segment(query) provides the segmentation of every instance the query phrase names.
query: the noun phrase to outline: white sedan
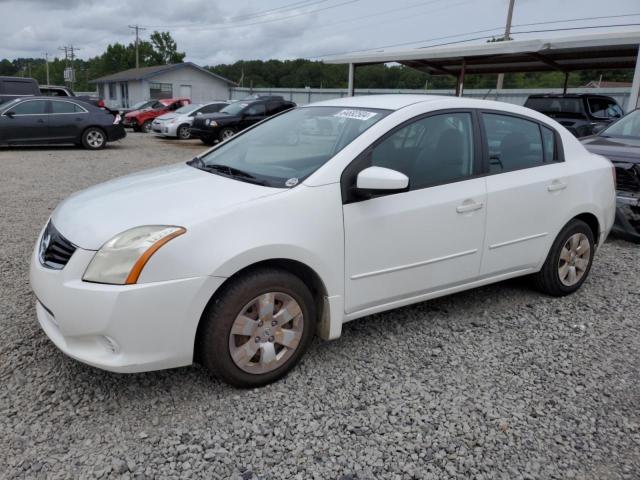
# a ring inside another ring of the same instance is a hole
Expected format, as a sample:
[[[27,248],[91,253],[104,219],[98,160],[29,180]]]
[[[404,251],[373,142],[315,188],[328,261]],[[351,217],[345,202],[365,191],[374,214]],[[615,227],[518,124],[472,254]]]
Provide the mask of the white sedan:
[[[31,283],[37,298],[37,317],[44,331],[63,352],[80,361],[110,371],[135,372],[184,366],[197,361],[229,383],[243,387],[261,386],[282,377],[301,358],[315,333],[325,340],[339,338],[343,323],[364,316],[518,276],[529,275],[544,293],[561,296],[578,290],[588,276],[597,248],[604,242],[612,226],[615,212],[614,170],[608,160],[587,152],[575,137],[550,118],[526,108],[502,103],[449,97],[386,95],[336,99],[297,108],[265,121],[229,139],[188,162],[127,176],[78,192],[58,205],[39,237],[31,262]]]
[[[162,115],[154,119],[151,126],[152,131],[165,137],[172,137],[185,140],[190,138],[190,128],[193,122],[195,116],[217,112],[228,105],[229,103],[225,101],[216,101],[204,104],[188,104],[174,111]]]

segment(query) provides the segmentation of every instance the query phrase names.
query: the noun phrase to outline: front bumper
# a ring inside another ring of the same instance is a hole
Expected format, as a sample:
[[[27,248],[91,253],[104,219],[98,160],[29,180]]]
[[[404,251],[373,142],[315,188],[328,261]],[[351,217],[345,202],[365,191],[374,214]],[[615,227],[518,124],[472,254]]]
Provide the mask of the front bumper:
[[[215,138],[217,135],[217,128],[209,128],[195,127],[191,127],[190,132],[192,137],[201,138]]]
[[[155,133],[166,136],[175,137],[177,136],[177,124],[172,124],[161,122],[154,121],[152,125],[152,131]]]
[[[192,364],[196,331],[203,311],[211,296],[225,279],[217,277],[199,277],[124,286],[99,284],[81,281],[81,277],[96,252],[78,248],[62,271],[43,267],[38,259],[37,246],[31,259],[30,281],[37,300],[36,305],[37,318],[43,330],[56,346],[67,355],[88,365],[115,372],[140,372],[184,366]]]
[[[616,202],[616,211],[615,222],[612,231],[615,235],[619,236],[628,240],[640,243],[640,195],[627,194],[622,192],[618,192]]]

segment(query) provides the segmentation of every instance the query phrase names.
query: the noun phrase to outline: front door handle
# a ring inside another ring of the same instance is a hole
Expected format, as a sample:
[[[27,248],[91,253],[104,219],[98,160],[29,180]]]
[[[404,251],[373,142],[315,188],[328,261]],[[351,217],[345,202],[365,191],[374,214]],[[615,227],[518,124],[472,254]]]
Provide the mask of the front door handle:
[[[551,192],[559,191],[563,190],[567,188],[567,183],[558,180],[554,180],[552,183],[547,186],[548,191]]]
[[[456,211],[461,214],[470,212],[478,210],[482,208],[484,203],[480,202],[476,202],[471,200],[467,200],[460,205],[456,207]]]

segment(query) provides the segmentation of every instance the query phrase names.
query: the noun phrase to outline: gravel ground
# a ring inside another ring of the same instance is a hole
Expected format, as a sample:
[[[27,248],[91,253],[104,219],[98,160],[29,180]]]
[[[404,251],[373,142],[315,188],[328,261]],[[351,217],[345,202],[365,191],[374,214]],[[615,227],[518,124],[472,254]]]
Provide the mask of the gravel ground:
[[[258,390],[238,391],[211,378],[198,366],[154,373],[126,375],[108,373],[77,363],[60,353],[37,326],[33,298],[28,282],[28,259],[38,232],[57,203],[73,191],[132,171],[188,159],[203,148],[199,142],[167,141],[134,133],[100,152],[63,148],[0,149],[0,478],[106,478],[361,479],[460,478],[491,479],[640,479],[640,326],[640,247],[612,239],[599,252],[588,282],[578,294],[562,299],[544,297],[531,290],[525,280],[507,282],[373,316],[345,325],[342,338],[333,342],[315,341],[300,365],[285,380]]]

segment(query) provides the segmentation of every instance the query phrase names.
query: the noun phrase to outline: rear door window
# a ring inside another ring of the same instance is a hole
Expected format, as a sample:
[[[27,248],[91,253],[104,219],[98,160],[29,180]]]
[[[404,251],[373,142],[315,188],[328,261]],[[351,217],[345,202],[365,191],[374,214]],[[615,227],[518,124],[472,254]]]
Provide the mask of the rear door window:
[[[544,164],[544,155],[541,131],[538,123],[513,116],[489,113],[483,113],[482,118],[486,139],[486,146],[489,157],[490,173],[500,173],[539,166]]]

